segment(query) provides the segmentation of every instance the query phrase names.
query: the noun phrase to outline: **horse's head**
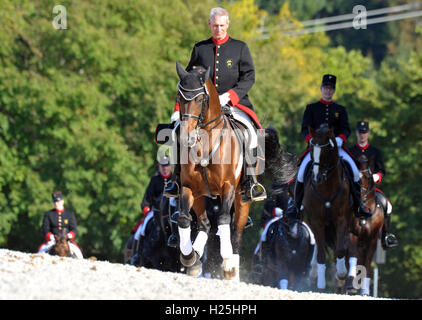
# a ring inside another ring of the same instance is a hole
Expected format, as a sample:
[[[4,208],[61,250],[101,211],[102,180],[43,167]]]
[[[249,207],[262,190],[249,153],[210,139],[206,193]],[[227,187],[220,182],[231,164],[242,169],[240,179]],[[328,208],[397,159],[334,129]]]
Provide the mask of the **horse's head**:
[[[365,155],[361,155],[358,160],[359,164],[359,171],[361,179],[362,187],[362,189],[366,190],[372,188],[375,184],[372,177],[371,165],[371,161],[374,161],[374,158],[368,159]]]
[[[210,74],[210,67],[206,70],[202,67],[196,67],[188,73],[177,61],[176,66],[177,73],[180,79],[178,86],[178,95],[177,100],[180,106],[181,120],[181,137],[183,146],[192,148],[196,144],[201,126],[206,118],[209,107],[209,93],[206,84]]]
[[[327,180],[329,172],[336,168],[339,162],[338,149],[335,137],[332,129],[329,128],[327,124],[322,124],[316,130],[309,126],[309,130],[313,138],[310,141],[310,149],[313,169],[312,172],[312,179],[314,183],[319,184]]]
[[[62,230],[62,232],[58,234],[55,235],[55,244],[53,248],[56,255],[63,257],[67,257],[71,255],[67,237],[67,232],[66,230]]]

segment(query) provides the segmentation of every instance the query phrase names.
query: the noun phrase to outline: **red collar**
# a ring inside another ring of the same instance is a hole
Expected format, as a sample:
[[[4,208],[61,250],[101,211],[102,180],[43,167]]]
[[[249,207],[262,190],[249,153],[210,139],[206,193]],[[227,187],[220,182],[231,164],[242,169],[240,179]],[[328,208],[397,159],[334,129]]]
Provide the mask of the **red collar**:
[[[218,40],[213,37],[212,36],[212,40],[215,44],[220,45],[225,43],[229,40],[229,36],[228,33],[227,33],[224,39],[220,40]]]
[[[325,101],[325,100],[321,98],[320,101],[322,103],[326,105],[330,105],[333,104],[333,101]]]
[[[56,209],[57,212],[60,213],[64,212],[65,210],[64,206],[62,210],[58,210]]]
[[[171,173],[170,173],[166,176],[165,176],[160,173],[160,176],[165,179],[168,179],[171,175]]]
[[[357,144],[356,142],[356,146],[361,150],[365,150],[369,148],[369,144],[368,142],[365,146],[361,147],[358,142]]]

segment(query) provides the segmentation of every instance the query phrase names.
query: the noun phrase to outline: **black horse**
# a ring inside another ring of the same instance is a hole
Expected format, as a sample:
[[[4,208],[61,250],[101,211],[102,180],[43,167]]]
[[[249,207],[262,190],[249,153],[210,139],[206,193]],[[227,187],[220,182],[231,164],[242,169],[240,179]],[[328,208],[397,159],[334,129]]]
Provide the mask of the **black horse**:
[[[185,268],[181,265],[179,257],[180,255],[180,250],[176,247],[172,247],[168,246],[168,239],[172,231],[171,212],[168,198],[160,196],[162,197],[157,198],[152,208],[154,216],[148,223],[145,230],[145,236],[137,244],[133,244],[134,254],[138,255],[139,259],[136,263],[136,265],[159,270],[161,271],[180,272],[184,272]]]
[[[310,284],[309,277],[310,279],[311,261],[314,255],[315,245],[311,243],[311,235],[309,230],[302,222],[294,222],[284,217],[273,223],[267,235],[267,242],[264,246],[263,253],[263,271],[261,283],[266,286],[277,287],[281,289],[290,289],[298,291],[305,291],[309,290]]]

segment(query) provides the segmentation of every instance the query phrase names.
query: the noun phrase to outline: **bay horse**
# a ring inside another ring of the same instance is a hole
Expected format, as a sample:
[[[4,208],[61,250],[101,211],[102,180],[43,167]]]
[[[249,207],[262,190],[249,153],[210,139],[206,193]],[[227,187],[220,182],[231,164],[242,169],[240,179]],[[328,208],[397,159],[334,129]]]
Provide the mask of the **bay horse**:
[[[202,270],[201,259],[207,241],[210,228],[210,223],[206,214],[204,197],[208,196],[214,198],[218,196],[221,200],[220,211],[217,218],[218,229],[217,234],[220,238],[220,254],[223,260],[222,267],[225,279],[233,279],[239,281],[239,255],[243,231],[248,219],[251,201],[243,202],[241,193],[242,171],[244,174],[244,150],[243,145],[238,137],[241,134],[231,127],[230,115],[222,111],[217,91],[209,76],[211,69],[198,68],[187,72],[177,61],[176,68],[180,81],[178,85],[178,100],[180,108],[180,136],[179,134],[181,165],[180,179],[181,183],[181,212],[178,219],[178,225],[181,253],[180,257],[182,264],[189,268],[188,275],[197,276]],[[275,129],[265,129],[265,170],[275,180],[280,180],[282,184],[290,181],[297,172],[295,157],[285,151],[280,147]],[[190,213],[191,207],[196,212],[199,231],[192,245],[190,223],[192,219]],[[234,214],[233,229],[230,224],[231,220],[230,210],[234,203]]]
[[[370,213],[370,217],[366,219],[366,223],[363,225],[358,217],[354,217],[352,223],[350,233],[350,238],[348,254],[349,258],[349,271],[348,278],[346,282],[346,291],[349,293],[356,293],[358,288],[352,285],[357,273],[357,266],[364,266],[364,275],[360,285],[362,295],[369,295],[369,287],[371,275],[371,265],[377,246],[378,239],[380,238],[384,222],[384,208],[378,200],[376,189],[371,170],[371,162],[373,158],[369,160],[364,154],[358,159],[361,178],[361,207],[365,210]]]
[[[318,270],[317,283],[317,288],[322,291],[326,288],[325,272],[326,268],[326,249],[329,248],[333,249],[336,260],[336,277],[340,280],[345,280],[347,273],[345,257],[347,252],[349,236],[349,228],[353,214],[351,206],[351,186],[346,173],[346,166],[341,160],[333,130],[329,128],[327,124],[322,124],[318,129],[309,128],[312,138],[310,142],[311,164],[311,172],[310,177],[305,179],[303,207],[311,229],[314,233],[317,247],[317,266]]]
[[[67,237],[67,229],[61,229],[63,230],[59,233],[54,235],[55,241],[55,243],[50,249],[48,254],[55,255],[62,257],[77,257],[71,251],[68,241],[69,241]]]

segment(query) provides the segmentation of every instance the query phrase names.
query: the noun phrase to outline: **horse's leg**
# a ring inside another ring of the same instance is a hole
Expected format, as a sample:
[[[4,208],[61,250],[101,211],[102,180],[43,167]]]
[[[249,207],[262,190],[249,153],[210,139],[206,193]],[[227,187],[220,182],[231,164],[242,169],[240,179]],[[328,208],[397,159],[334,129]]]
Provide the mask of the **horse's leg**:
[[[178,229],[180,241],[179,245],[181,253],[180,259],[183,265],[187,267],[191,267],[196,262],[197,258],[196,254],[193,248],[191,240],[191,228],[190,226],[192,218],[190,214],[190,210],[193,205],[194,199],[191,188],[186,187],[182,187],[181,211],[178,218]]]
[[[365,276],[362,280],[361,286],[361,290],[360,294],[363,295],[370,295],[370,284],[372,273],[371,267],[371,263],[377,247],[378,234],[370,239],[368,244],[364,251],[363,260],[364,265],[365,269],[364,270]]]
[[[230,225],[231,219],[230,211],[232,207],[235,196],[235,190],[233,185],[226,182],[223,187],[222,206],[220,213],[218,217],[218,233],[217,233],[220,237],[220,253],[223,260],[223,271],[225,279],[230,279],[239,280],[239,250],[238,246],[232,246],[232,239],[236,235],[236,231],[232,238]]]
[[[339,280],[345,280],[346,276],[347,276],[346,259],[345,259],[347,247],[348,247],[349,233],[348,226],[347,222],[345,218],[342,218],[337,225],[336,244],[335,252],[336,260],[336,278]]]
[[[325,241],[324,226],[323,222],[315,224],[310,223],[311,231],[313,229],[317,247],[316,249],[317,251],[317,290],[324,290],[326,287],[326,280],[325,276],[326,270],[326,264],[325,245]]]

